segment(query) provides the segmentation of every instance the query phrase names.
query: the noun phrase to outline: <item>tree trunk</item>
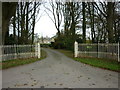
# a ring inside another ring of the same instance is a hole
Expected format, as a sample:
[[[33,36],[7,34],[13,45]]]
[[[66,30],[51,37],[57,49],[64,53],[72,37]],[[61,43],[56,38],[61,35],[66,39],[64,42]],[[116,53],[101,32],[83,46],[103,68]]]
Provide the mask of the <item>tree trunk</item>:
[[[24,26],[23,28],[23,11],[22,13],[23,9],[23,6],[21,1],[20,4],[21,9],[20,7],[20,9],[21,13],[20,11],[21,15],[20,13],[21,17],[21,21],[20,19],[21,27],[21,34],[20,43],[23,44],[24,43],[24,39],[23,32],[24,34],[23,30]]]
[[[90,17],[90,21],[91,33],[92,43],[96,42],[95,41],[95,37],[94,28],[94,10],[93,3],[90,3],[89,1],[88,5],[88,9]]]
[[[83,32],[83,43],[86,43],[86,25],[85,12],[85,2],[82,2],[82,8],[83,20],[82,26]]]
[[[22,44],[26,44],[25,35],[26,37],[25,32],[25,14],[26,6],[26,2],[24,3],[21,2],[21,42]]]
[[[25,38],[27,45],[28,43],[28,31],[29,33],[28,26],[29,26],[28,19],[28,14],[29,10],[28,12],[29,6],[29,2],[26,2],[27,9],[26,10],[26,31]]]
[[[33,18],[33,22],[32,35],[32,45],[34,42],[34,33],[35,23],[35,19],[36,7],[36,2],[34,2],[34,11],[33,16],[34,14]]]
[[[95,40],[96,36],[94,28],[94,3],[92,3],[92,21],[91,30],[92,28],[94,38],[93,39],[93,43],[97,42]]]
[[[20,17],[19,12],[19,3],[17,9],[18,22],[17,21],[18,25],[17,24],[18,28],[18,33],[17,44],[20,44],[20,41],[19,43],[20,39],[20,27],[19,29],[20,24],[19,15]]]
[[[14,40],[14,44],[16,44],[16,22],[15,24],[16,18],[15,20],[16,16],[17,15],[14,15],[13,20],[13,34]]]
[[[3,2],[2,5],[2,44],[5,44],[5,40],[6,32],[9,32],[9,27],[8,29],[9,25],[9,22],[12,16],[15,14],[16,8],[17,3],[13,2]]]
[[[107,7],[107,25],[108,37],[109,43],[113,43],[114,42],[113,31],[113,17],[114,3],[112,2],[108,2]]]

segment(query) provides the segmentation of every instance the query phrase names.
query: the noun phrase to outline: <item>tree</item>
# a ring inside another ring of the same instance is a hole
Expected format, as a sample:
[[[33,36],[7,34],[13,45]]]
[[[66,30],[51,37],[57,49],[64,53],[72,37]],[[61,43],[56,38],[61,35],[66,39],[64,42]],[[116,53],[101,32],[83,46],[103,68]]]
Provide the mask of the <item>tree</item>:
[[[95,37],[96,39],[96,36],[94,28],[94,2],[90,2],[86,4],[88,5],[88,10],[90,17],[90,21],[91,33],[92,43],[96,42]]]
[[[5,44],[5,41],[7,42],[8,41],[4,39],[8,39],[7,38],[9,33],[8,34],[9,30],[9,24],[11,17],[15,15],[16,7],[17,3],[9,2],[2,2],[2,44]],[[6,38],[5,37],[6,35]]]
[[[9,26],[13,28],[13,33],[14,31],[13,35],[15,36],[14,44],[33,44],[34,40],[34,32],[35,22],[36,24],[35,20],[36,20],[38,15],[36,14],[38,14],[40,9],[39,8],[40,4],[41,4],[40,2],[36,3],[37,2],[33,3],[35,2],[19,2],[16,9],[16,13],[12,19],[10,21],[14,24],[11,26]],[[9,33],[7,36],[9,37]],[[8,40],[7,42],[9,42]]]
[[[35,23],[35,19],[36,15],[35,17],[36,9],[36,2],[34,2],[34,8],[33,17],[33,21],[32,34],[32,45],[34,41],[34,33]]]
[[[26,33],[25,40],[27,43],[28,45],[28,39],[29,27],[28,29],[29,25],[29,19],[28,21],[29,17],[29,2],[26,2]]]
[[[113,14],[114,16],[114,7],[115,3],[111,2],[108,2],[107,5],[107,19],[106,17],[107,21],[107,25],[108,37],[109,42],[112,43],[114,42],[113,35],[113,20],[114,22],[113,18],[114,20]]]
[[[85,44],[86,40],[86,18],[85,20],[86,16],[85,18],[86,14],[85,16],[85,10],[86,6],[85,2],[82,2],[82,9],[83,21],[82,25],[83,33],[83,41]]]
[[[68,49],[73,50],[74,47],[73,47],[75,40],[79,39],[78,38],[76,34],[76,30],[78,29],[78,25],[80,18],[79,19],[81,11],[80,10],[80,3],[78,2],[64,2],[66,3],[62,3],[63,9],[62,7],[64,22],[64,30],[61,30],[61,34],[59,38],[58,36],[55,41],[57,42],[55,42],[56,46],[55,44],[56,47],[58,44],[59,48],[64,48]]]
[[[54,24],[58,32],[58,38],[60,35],[60,28],[62,20],[62,6],[60,1],[56,2],[51,1],[50,3],[49,1],[49,3],[51,7],[51,9],[47,7],[44,5],[44,6],[47,10],[52,13],[53,17],[53,18],[50,16],[49,15],[47,12],[47,11],[45,11],[48,15]]]
[[[20,21],[19,17],[20,17],[19,11],[19,7],[20,5],[18,3],[17,10],[16,16],[17,15],[16,17],[18,17],[17,20],[17,31],[18,29],[17,33],[18,31],[17,43],[18,45],[20,42]]]
[[[100,14],[99,13],[100,18],[103,14],[103,18],[105,18],[105,21],[104,20],[103,23],[105,22],[105,25],[106,25],[105,28],[108,34],[108,39],[109,43],[111,43],[115,42],[113,35],[114,37],[114,31],[113,27],[114,17],[115,6],[115,2],[106,2],[108,3],[103,2],[103,4],[101,1],[100,3],[102,10],[100,9],[100,5],[99,7],[95,2],[95,8],[99,10]],[[107,35],[107,34],[106,33],[106,35]],[[105,39],[105,38],[104,37],[104,39]]]

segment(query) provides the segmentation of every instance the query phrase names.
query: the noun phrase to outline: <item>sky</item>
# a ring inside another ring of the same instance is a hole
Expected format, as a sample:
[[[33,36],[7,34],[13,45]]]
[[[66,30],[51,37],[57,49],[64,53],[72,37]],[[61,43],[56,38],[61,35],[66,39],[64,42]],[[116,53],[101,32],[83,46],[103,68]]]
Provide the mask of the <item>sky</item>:
[[[44,14],[45,15],[41,17],[39,21],[35,24],[35,33],[37,33],[41,36],[46,37],[46,36],[51,37],[55,35],[57,31],[54,24],[51,19],[50,19],[48,15]]]
[[[35,28],[35,33],[37,33],[41,36],[46,37],[46,36],[51,37],[55,35],[57,31],[55,27],[53,22],[51,20],[47,15],[43,15],[45,16],[42,16],[38,22],[36,23]]]
[[[57,31],[54,24],[52,21],[49,16],[51,16],[52,17],[52,15],[51,12],[49,12],[47,11],[47,13],[44,10],[46,9],[42,5],[41,10],[40,10],[41,12],[39,13],[38,17],[40,17],[40,18],[38,22],[36,22],[36,24],[35,24],[35,33],[38,33],[39,36],[41,37],[42,36],[45,37],[48,36],[48,37],[52,37],[56,35]],[[47,15],[48,12],[49,16]],[[41,17],[40,17],[41,16]]]

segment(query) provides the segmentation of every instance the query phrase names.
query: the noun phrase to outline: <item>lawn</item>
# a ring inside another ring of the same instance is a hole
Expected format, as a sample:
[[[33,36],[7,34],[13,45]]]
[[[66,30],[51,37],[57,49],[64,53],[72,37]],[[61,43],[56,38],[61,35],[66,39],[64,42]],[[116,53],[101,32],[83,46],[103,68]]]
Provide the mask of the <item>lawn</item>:
[[[113,60],[102,59],[94,58],[86,58],[88,57],[84,58],[80,57],[82,58],[74,58],[73,55],[74,55],[72,51],[65,50],[57,49],[56,50],[58,51],[73,59],[76,61],[87,64],[89,64],[89,65],[101,68],[110,70],[117,71],[117,72],[120,71],[120,65],[117,61]]]
[[[46,58],[47,55],[45,51],[41,50],[42,54],[41,52],[41,58],[40,59],[36,58],[30,58],[22,59],[12,60],[4,61],[1,63],[0,64],[0,69],[7,69],[8,68],[17,66],[31,63],[41,60],[45,58]]]

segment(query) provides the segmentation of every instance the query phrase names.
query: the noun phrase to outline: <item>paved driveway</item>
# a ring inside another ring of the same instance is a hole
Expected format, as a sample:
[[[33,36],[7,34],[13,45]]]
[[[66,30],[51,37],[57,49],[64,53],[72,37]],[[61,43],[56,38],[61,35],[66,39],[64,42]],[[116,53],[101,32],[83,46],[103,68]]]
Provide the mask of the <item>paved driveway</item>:
[[[23,87],[39,88],[42,86],[44,86],[44,88],[57,88],[55,87],[62,88],[118,88],[118,73],[113,71],[105,70],[80,63],[71,59],[67,57],[61,53],[50,49],[44,49],[47,53],[48,55],[46,59],[30,64],[16,67],[4,70],[3,71],[2,75],[3,75],[2,79],[3,79],[2,83],[3,88],[9,88],[7,87],[14,88],[25,88]]]

